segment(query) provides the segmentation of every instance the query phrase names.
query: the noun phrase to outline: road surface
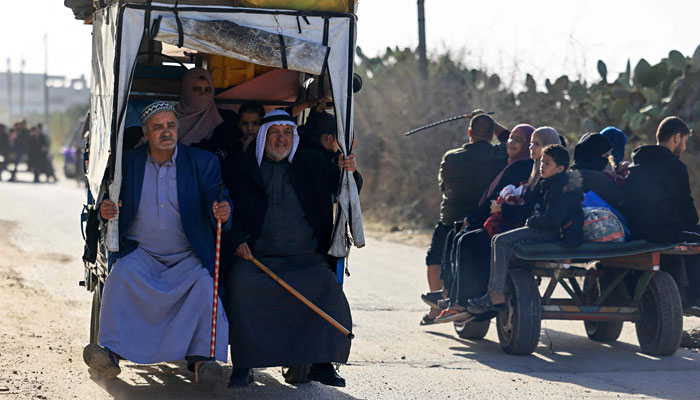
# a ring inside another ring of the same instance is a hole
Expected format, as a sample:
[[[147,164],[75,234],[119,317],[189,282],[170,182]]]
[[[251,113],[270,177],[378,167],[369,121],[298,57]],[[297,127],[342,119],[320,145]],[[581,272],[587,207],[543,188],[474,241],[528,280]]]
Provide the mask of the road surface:
[[[426,289],[423,248],[398,243],[378,234],[369,235],[366,248],[353,251],[349,263],[351,275],[346,284],[346,292],[353,310],[355,338],[349,363],[339,371],[348,381],[346,388],[333,388],[311,383],[295,387],[284,383],[278,368],[255,370],[256,383],[245,389],[229,390],[223,380],[214,393],[203,395],[191,385],[193,377],[180,362],[151,365],[122,364],[123,373],[115,380],[105,381],[91,376],[82,360],[82,348],[87,343],[91,295],[76,283],[83,278],[81,237],[78,220],[85,193],[71,181],[52,184],[7,183],[0,183],[0,343],[0,399],[98,399],[107,398],[130,399],[234,398],[241,399],[283,398],[287,399],[468,398],[641,398],[690,399],[700,397],[700,353],[680,349],[673,357],[655,358],[639,353],[633,324],[626,323],[620,340],[612,345],[587,340],[582,322],[543,321],[540,344],[533,356],[509,356],[500,350],[494,323],[484,341],[475,342],[458,338],[449,324],[419,328],[418,323],[426,308],[419,300],[419,294]],[[700,327],[700,318],[685,318],[685,329]]]

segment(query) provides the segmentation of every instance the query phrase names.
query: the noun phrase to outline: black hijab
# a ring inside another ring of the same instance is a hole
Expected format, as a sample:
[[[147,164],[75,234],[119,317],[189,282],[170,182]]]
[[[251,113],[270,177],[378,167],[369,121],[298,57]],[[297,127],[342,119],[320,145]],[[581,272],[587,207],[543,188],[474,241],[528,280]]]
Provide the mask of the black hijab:
[[[575,147],[574,154],[574,162],[571,169],[586,169],[602,171],[609,162],[608,158],[602,156],[606,153],[612,150],[612,145],[606,137],[598,133],[585,133],[581,138]]]

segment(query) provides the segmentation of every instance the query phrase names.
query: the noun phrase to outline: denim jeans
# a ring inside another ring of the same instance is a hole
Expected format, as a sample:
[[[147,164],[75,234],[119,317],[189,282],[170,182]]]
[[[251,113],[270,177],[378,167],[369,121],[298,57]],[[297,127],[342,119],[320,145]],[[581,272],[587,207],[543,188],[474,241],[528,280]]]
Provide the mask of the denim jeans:
[[[522,227],[503,233],[494,236],[491,241],[491,263],[488,289],[498,293],[504,293],[509,264],[512,254],[513,248],[517,245],[523,243],[543,243],[556,241],[557,237],[556,233],[526,227]]]

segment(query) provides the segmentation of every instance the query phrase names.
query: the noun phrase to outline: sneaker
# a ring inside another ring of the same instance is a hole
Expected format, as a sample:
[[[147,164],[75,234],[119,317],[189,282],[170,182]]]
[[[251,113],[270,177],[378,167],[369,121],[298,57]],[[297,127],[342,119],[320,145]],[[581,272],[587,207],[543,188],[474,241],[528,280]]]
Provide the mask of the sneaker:
[[[474,315],[484,314],[488,312],[501,312],[506,310],[506,306],[505,303],[494,304],[491,300],[490,296],[488,293],[483,296],[478,298],[469,299],[467,309],[468,312]]]
[[[119,375],[121,372],[117,359],[112,352],[105,348],[98,346],[97,344],[91,343],[86,346],[83,351],[83,358],[85,363],[104,379],[112,379]]]
[[[437,302],[443,299],[443,294],[442,290],[438,291],[435,291],[426,293],[421,295],[421,299],[428,305],[433,308],[437,309],[441,309],[440,308]]]

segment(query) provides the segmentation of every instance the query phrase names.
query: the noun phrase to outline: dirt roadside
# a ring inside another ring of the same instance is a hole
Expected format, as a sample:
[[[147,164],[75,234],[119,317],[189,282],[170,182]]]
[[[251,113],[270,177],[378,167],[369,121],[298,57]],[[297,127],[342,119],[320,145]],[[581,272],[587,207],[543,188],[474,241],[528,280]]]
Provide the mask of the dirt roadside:
[[[71,256],[56,254],[43,254],[32,256],[13,245],[9,239],[16,226],[14,222],[0,221],[0,230],[4,233],[0,239],[0,304],[0,348],[0,399],[10,398],[79,398],[95,397],[96,393],[81,383],[90,379],[81,359],[75,356],[81,354],[87,335],[86,327],[89,323],[89,304],[54,297],[43,289],[27,283],[14,268],[29,263],[58,263],[57,267],[75,261]],[[76,393],[69,397],[66,393]]]

